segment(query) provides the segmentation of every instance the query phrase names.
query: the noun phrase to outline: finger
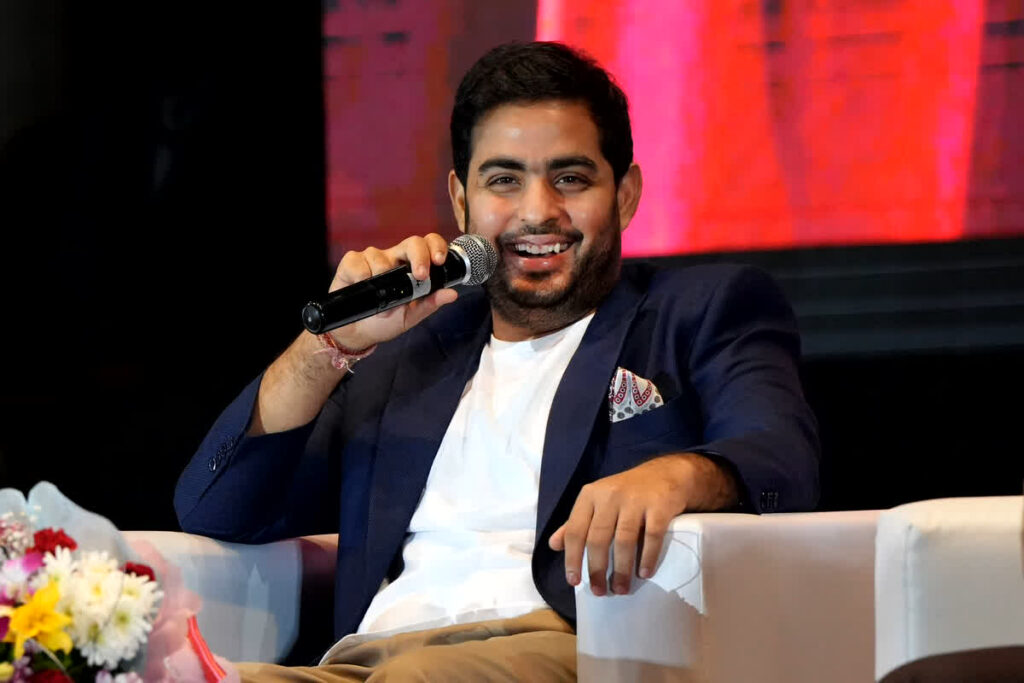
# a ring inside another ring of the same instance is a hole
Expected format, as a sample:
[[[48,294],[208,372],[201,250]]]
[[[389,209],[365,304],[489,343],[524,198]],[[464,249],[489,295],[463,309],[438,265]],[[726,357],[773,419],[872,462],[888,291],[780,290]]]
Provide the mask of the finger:
[[[383,251],[373,247],[369,247],[363,253],[365,258],[371,269],[374,276],[390,270],[398,265],[398,260],[391,254],[387,251]]]
[[[440,235],[436,233],[430,233],[424,237],[433,263],[439,265],[443,264],[447,255],[448,247],[447,241]]]
[[[580,584],[582,557],[593,512],[593,507],[589,496],[581,491],[568,520],[563,526],[564,530],[562,538],[565,550],[565,561],[566,581],[574,587]]]
[[[388,251],[391,256],[409,264],[413,275],[418,280],[424,280],[428,278],[431,261],[430,249],[425,238],[421,237],[410,237]]]
[[[592,593],[598,596],[604,595],[607,591],[607,577],[609,561],[609,552],[617,523],[618,507],[614,505],[604,505],[596,508],[588,530],[586,546],[588,559],[588,569]]]
[[[458,292],[453,289],[448,288],[441,289],[429,295],[422,300],[423,302],[434,306],[434,310],[455,301],[458,297]]]
[[[367,279],[373,274],[370,266],[362,252],[349,251],[343,257],[337,268],[334,280],[330,292],[350,284]]]
[[[668,527],[668,518],[648,512],[644,525],[644,532],[638,572],[640,577],[646,579],[651,577],[655,572]]]
[[[562,551],[564,547],[564,536],[566,525],[562,524],[549,538],[549,547],[556,552]]]
[[[625,510],[620,510],[615,532],[614,543],[614,559],[612,581],[612,592],[618,594],[628,594],[643,520],[643,514],[641,509],[630,508]]]
[[[433,313],[442,306],[454,302],[458,297],[458,293],[452,289],[441,289],[425,297],[409,303],[405,319],[405,324],[406,328],[412,327],[420,322]]]

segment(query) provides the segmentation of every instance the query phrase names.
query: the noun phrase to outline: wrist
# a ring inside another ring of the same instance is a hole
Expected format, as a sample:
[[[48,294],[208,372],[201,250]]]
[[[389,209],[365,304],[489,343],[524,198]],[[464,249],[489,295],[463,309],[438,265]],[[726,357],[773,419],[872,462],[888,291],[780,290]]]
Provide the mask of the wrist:
[[[360,334],[354,329],[360,326],[351,324],[349,325],[337,328],[322,334],[329,335],[336,345],[350,350],[357,351],[374,346],[382,340],[374,338],[368,338],[366,335]]]
[[[733,474],[710,457],[697,453],[684,452],[666,456],[676,461],[682,487],[686,490],[687,507],[688,511],[711,511],[725,509],[735,505],[739,498],[737,482]]]
[[[352,368],[357,362],[370,355],[376,350],[376,343],[365,346],[359,346],[351,347],[341,343],[330,333],[317,334],[317,340],[321,348],[313,353],[326,355],[335,369],[345,372],[352,372]]]

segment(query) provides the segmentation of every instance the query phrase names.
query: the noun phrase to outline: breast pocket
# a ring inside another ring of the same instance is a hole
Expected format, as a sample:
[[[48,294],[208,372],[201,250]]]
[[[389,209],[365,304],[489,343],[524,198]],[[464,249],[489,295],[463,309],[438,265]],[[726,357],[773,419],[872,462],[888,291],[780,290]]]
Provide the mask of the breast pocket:
[[[699,409],[691,395],[684,394],[666,402],[660,407],[652,409],[638,416],[610,424],[608,434],[606,449],[606,460],[617,455],[638,455],[642,458],[646,453],[671,452],[701,443],[702,430],[700,424]]]

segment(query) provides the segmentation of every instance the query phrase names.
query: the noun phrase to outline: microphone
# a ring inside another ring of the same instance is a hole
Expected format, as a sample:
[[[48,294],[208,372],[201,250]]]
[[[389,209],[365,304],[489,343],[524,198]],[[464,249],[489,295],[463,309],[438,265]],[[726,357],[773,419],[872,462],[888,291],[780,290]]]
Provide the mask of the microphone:
[[[431,264],[429,278],[421,281],[414,278],[409,265],[405,264],[332,292],[321,298],[307,303],[302,310],[301,315],[304,327],[312,333],[319,334],[351,323],[407,303],[441,289],[461,285],[480,285],[492,275],[497,265],[498,255],[489,241],[477,235],[462,235],[449,244],[449,249],[443,265]]]

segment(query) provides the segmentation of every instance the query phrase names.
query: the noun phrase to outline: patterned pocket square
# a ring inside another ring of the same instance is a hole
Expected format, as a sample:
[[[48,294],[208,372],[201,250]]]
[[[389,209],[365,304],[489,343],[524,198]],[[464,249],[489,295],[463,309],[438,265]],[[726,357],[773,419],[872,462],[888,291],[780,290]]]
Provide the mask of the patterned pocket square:
[[[641,377],[626,369],[618,366],[609,387],[608,405],[610,422],[614,423],[631,418],[663,405],[663,399],[658,389],[652,381]]]

